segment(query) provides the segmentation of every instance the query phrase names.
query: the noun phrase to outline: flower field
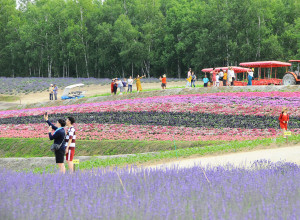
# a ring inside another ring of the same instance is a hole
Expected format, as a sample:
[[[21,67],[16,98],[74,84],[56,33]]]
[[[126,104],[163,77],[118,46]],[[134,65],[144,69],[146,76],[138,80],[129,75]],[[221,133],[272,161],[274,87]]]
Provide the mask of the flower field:
[[[233,168],[229,166],[225,167],[205,168],[206,178],[200,166],[187,169],[170,168],[163,170],[146,169],[142,170],[117,170],[101,169],[88,172],[77,172],[73,175],[20,173],[6,170],[0,170],[1,187],[0,194],[1,199],[0,208],[1,219],[297,219],[300,214],[300,167],[287,163],[281,163],[273,164],[266,161],[260,161],[253,164],[252,169]]]
[[[278,121],[278,117],[284,105],[289,108],[290,118],[289,129],[296,134],[300,133],[300,92],[241,92],[237,93],[220,93],[166,96],[101,102],[97,103],[88,103],[73,105],[5,111],[0,112],[0,137],[41,138],[47,138],[47,126],[42,116],[47,111],[52,121],[69,116],[76,117],[77,138],[85,140],[117,140],[121,139],[132,140],[177,140],[186,141],[191,140],[195,141],[220,140],[226,141],[237,140],[250,140],[269,137],[275,137],[281,134]]]

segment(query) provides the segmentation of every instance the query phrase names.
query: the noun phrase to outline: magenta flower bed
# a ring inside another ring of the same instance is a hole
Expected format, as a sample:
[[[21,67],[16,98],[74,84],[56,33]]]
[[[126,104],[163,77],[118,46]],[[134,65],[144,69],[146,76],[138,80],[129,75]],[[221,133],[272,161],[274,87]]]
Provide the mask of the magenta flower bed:
[[[154,97],[114,101],[109,101],[98,103],[89,103],[73,105],[6,111],[0,111],[0,124],[3,121],[0,125],[0,137],[39,138],[47,138],[47,132],[46,124],[43,122],[42,115],[47,111],[51,115],[58,117],[64,117],[76,112],[76,117],[81,120],[75,126],[77,130],[77,136],[79,139],[108,140],[124,139],[141,140],[177,140],[186,141],[190,140],[194,141],[199,140],[205,141],[210,140],[222,140],[226,141],[252,139],[271,137],[275,137],[281,134],[278,124],[278,118],[283,106],[288,106],[292,121],[290,129],[294,133],[299,133],[300,129],[299,119],[300,117],[300,92],[241,92],[237,93],[226,93],[204,94],[182,95],[159,97]],[[203,122],[199,121],[201,114],[209,114],[209,121]],[[173,117],[172,113],[177,113],[178,122],[173,120],[172,126],[166,126],[171,123],[170,117]],[[197,113],[197,117],[189,119],[188,112]],[[99,118],[101,113],[105,113],[107,116],[100,116],[107,122],[103,122]],[[131,114],[124,115],[127,111]],[[137,119],[142,117],[142,121]]]
[[[85,139],[94,140],[104,140],[102,139],[113,140],[125,139],[132,140],[159,140],[168,141],[172,140],[185,141],[196,141],[221,140],[225,141],[238,140],[251,140],[260,138],[275,137],[282,134],[279,129],[252,129],[230,128],[217,129],[215,128],[194,128],[170,126],[156,126],[134,125],[106,124],[76,124],[76,131],[78,139],[85,140]],[[0,125],[0,137],[39,138],[47,138],[48,136],[46,124],[28,124],[14,125],[8,124],[10,125]],[[300,129],[292,129],[292,133],[300,133]]]

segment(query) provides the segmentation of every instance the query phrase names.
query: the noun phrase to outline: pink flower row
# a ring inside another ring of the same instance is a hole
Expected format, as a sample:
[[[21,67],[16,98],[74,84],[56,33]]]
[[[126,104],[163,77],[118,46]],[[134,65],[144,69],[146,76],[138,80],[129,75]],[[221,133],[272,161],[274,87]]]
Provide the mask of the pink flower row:
[[[220,129],[208,128],[195,128],[183,127],[161,126],[130,125],[115,124],[75,124],[77,139],[102,140],[106,139],[111,140],[121,140],[119,139],[128,140],[165,140],[190,141],[203,140],[201,141],[216,140],[230,141],[233,140],[250,140],[269,137],[275,137],[282,134],[280,129],[251,129],[229,128]],[[45,124],[21,124],[17,125],[9,124],[8,125],[2,124],[0,127],[0,138],[47,138],[48,136],[47,130],[48,126]],[[299,133],[300,129],[293,129],[292,132]]]

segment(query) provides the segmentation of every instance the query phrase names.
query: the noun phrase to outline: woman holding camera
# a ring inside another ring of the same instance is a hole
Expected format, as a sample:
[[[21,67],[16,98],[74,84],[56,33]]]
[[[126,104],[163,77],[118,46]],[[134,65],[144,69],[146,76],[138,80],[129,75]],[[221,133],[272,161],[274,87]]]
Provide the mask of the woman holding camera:
[[[65,120],[63,119],[59,119],[54,126],[48,119],[48,115],[49,114],[45,113],[44,118],[46,122],[47,122],[49,126],[48,130],[49,138],[50,140],[54,140],[54,144],[56,144],[60,146],[60,148],[54,152],[55,154],[56,164],[58,165],[60,173],[65,173],[64,159],[65,151],[65,132],[64,127],[66,124]],[[52,130],[54,130],[54,132],[52,135]]]

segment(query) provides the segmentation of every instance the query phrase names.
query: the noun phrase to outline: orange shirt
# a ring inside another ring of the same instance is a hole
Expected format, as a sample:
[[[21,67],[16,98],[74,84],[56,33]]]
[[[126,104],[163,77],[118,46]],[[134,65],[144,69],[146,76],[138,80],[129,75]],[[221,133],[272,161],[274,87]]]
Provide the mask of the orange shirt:
[[[167,83],[166,79],[167,81],[166,77],[163,77],[162,79],[162,83],[166,84]]]

